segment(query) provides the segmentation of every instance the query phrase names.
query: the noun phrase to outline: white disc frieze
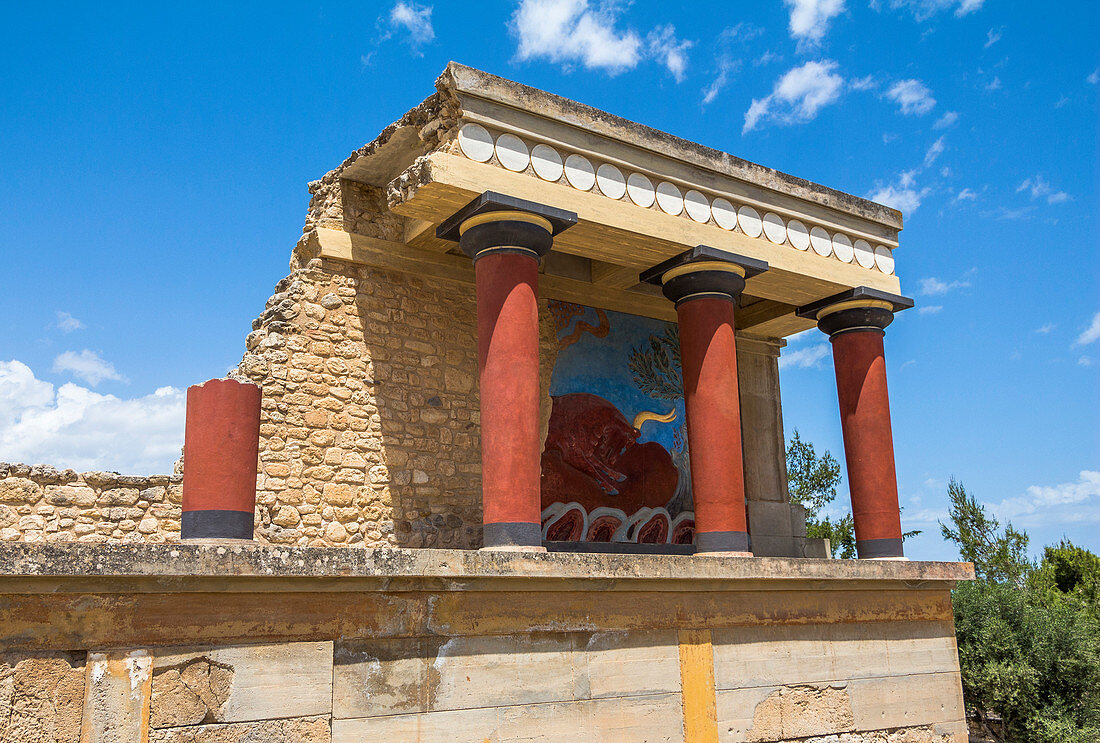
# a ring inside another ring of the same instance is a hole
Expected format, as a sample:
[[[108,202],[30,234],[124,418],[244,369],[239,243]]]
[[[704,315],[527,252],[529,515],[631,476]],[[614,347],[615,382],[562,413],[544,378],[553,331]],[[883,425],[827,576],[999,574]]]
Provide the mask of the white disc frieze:
[[[661,210],[671,215],[676,216],[682,213],[684,209],[684,199],[678,187],[668,181],[659,183],[656,189],[656,201]]]
[[[823,227],[815,226],[810,230],[810,240],[813,250],[819,255],[826,257],[830,255],[832,251],[832,241],[827,231]]]
[[[632,201],[639,206],[647,208],[651,206],[655,200],[655,191],[652,182],[644,175],[637,173],[632,173],[627,180],[627,193]]]
[[[606,163],[600,165],[596,173],[596,182],[599,189],[604,195],[612,199],[618,200],[622,198],[626,192],[626,181],[621,171],[613,165]]]
[[[569,183],[578,190],[589,191],[595,183],[595,172],[591,163],[585,157],[575,154],[571,154],[566,159],[564,166],[565,175]]]
[[[833,251],[837,258],[843,262],[850,263],[853,258],[853,249],[851,240],[845,234],[837,233],[832,237],[832,245]]]
[[[894,259],[892,254],[892,250],[885,246],[880,245],[875,248],[874,254],[875,262],[880,271],[891,275],[894,271]]]
[[[763,230],[766,237],[769,241],[777,244],[781,244],[785,243],[787,237],[785,224],[780,216],[771,212],[767,212],[763,219]]]
[[[689,190],[684,197],[684,205],[689,217],[696,222],[707,223],[711,216],[711,208],[706,196],[700,192],[695,190]]]
[[[564,168],[562,158],[556,150],[546,144],[538,144],[531,150],[531,164],[537,176],[547,181],[556,182],[561,178]]]
[[[519,137],[505,132],[497,138],[496,149],[497,158],[504,167],[512,171],[521,172],[526,169],[530,161],[530,156],[526,145]]]
[[[875,255],[871,245],[865,240],[860,239],[855,242],[854,247],[855,258],[859,265],[865,268],[872,268],[875,264]]]
[[[804,224],[797,220],[791,220],[787,225],[787,236],[791,244],[796,248],[803,251],[807,250],[810,245],[810,236]]]
[[[756,238],[760,236],[763,228],[763,224],[759,213],[752,207],[745,205],[738,208],[738,223],[743,233],[750,237]]]
[[[719,197],[714,199],[711,208],[716,224],[720,227],[727,230],[733,230],[737,224],[737,212],[735,207],[726,199]]]
[[[467,123],[459,130],[458,141],[463,154],[470,159],[479,162],[486,162],[491,159],[494,151],[494,145],[492,135],[481,125],[473,123]]]

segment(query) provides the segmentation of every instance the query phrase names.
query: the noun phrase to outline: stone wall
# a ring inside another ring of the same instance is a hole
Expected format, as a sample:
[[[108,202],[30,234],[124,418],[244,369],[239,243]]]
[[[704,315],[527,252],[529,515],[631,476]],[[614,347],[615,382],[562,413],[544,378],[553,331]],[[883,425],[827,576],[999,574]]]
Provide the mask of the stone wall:
[[[72,470],[61,470],[45,465],[12,464],[0,462],[0,541],[110,543],[162,543],[179,541],[182,486],[182,475],[127,476],[109,472],[90,472],[79,474]]]
[[[279,544],[477,548],[481,538],[479,401],[477,387],[476,306],[471,285],[327,260],[314,259],[282,281],[246,341],[247,351],[235,375],[259,384],[263,391],[256,533],[259,540]],[[541,355],[545,422],[549,414],[548,382],[557,351],[553,322],[543,302]]]

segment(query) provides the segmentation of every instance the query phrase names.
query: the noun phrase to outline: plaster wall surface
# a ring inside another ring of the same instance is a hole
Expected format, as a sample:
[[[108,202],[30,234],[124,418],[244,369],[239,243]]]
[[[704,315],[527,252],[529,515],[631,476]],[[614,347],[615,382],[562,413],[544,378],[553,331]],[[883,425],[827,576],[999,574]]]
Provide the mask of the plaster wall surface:
[[[966,740],[949,587],[972,574],[968,566],[943,563],[856,563],[835,569],[836,561],[608,555],[512,555],[440,550],[317,550],[287,547],[9,545],[0,549],[0,736],[1,740],[23,741],[237,743],[267,739],[284,743],[551,741],[654,741],[960,743]]]

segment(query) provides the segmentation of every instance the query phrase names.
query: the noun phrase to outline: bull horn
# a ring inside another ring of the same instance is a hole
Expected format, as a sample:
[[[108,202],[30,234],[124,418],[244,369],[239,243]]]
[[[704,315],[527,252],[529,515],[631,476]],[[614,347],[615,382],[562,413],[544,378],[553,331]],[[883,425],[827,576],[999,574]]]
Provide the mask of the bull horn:
[[[676,410],[674,407],[667,415],[660,415],[651,411],[643,411],[637,414],[633,421],[633,427],[639,431],[644,423],[650,420],[665,423],[672,422],[676,417]]]

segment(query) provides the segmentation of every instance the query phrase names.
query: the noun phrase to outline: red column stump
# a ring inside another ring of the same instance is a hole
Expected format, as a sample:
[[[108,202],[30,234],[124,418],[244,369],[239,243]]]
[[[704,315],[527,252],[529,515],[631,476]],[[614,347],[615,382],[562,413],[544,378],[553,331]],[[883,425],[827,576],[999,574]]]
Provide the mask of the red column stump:
[[[256,385],[227,379],[217,379],[190,387],[187,392],[181,539],[252,539],[256,494],[256,481],[259,440],[261,389]]]

